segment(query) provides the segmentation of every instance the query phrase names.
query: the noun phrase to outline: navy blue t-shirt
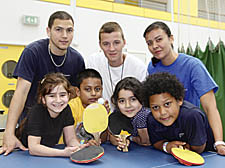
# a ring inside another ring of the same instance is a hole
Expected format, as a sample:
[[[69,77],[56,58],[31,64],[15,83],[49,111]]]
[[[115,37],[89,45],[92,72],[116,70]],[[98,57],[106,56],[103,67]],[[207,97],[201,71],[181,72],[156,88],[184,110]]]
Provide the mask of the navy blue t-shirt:
[[[67,50],[67,54],[66,59],[64,63],[61,67],[56,67],[51,60],[48,51],[49,39],[41,39],[30,44],[24,49],[17,64],[13,75],[15,78],[20,77],[32,83],[25,105],[26,106],[31,107],[35,102],[36,104],[36,95],[38,84],[38,83],[46,74],[56,72],[60,72],[64,74],[73,86],[76,86],[76,77],[79,72],[85,69],[85,66],[83,58],[80,54],[80,53],[70,47]],[[58,57],[58,59],[62,59],[64,57]],[[57,62],[57,60],[54,61]]]
[[[197,107],[190,103],[186,101],[185,100],[183,104],[180,108],[180,111],[178,117],[174,123],[170,126],[165,126],[160,123],[156,120],[154,118],[151,112],[149,116],[147,121],[148,125],[148,132],[150,137],[150,141],[154,144],[159,141],[164,140],[171,142],[169,141],[182,141],[187,143],[193,146],[200,146],[206,143],[206,146],[205,151],[211,150],[215,150],[213,148],[214,139],[211,127],[210,128],[208,120],[205,114]]]

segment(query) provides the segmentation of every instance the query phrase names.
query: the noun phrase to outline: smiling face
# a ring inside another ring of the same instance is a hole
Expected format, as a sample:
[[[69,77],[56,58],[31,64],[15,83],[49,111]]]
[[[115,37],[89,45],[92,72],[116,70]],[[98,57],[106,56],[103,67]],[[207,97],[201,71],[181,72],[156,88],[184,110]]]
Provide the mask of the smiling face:
[[[130,118],[135,116],[137,113],[138,112],[141,110],[142,106],[138,100],[134,95],[132,91],[123,89],[119,91],[117,105],[118,103],[118,107],[121,113]]]
[[[116,66],[120,66],[123,62],[123,56],[122,49],[123,49],[125,45],[125,41],[122,36],[121,32],[117,31],[116,32],[106,33],[101,33],[100,36],[100,46],[104,53],[107,58],[110,65],[116,67]]]
[[[79,96],[84,107],[92,103],[96,103],[98,99],[102,97],[102,85],[101,80],[97,78],[93,78],[89,77],[89,78],[84,79],[80,85],[80,89],[77,88],[76,91],[77,96]]]
[[[183,102],[183,100],[177,100],[168,93],[160,93],[162,94],[158,94],[151,96],[150,97],[149,102],[152,113],[155,119],[159,122],[165,126],[169,126],[173,124],[177,118],[179,114],[180,108]]]
[[[173,38],[172,34],[169,38],[168,36],[165,32],[165,31],[159,28],[155,29],[154,29],[146,34],[145,39],[148,46],[149,51],[151,52],[154,57],[160,60],[164,60],[165,59],[171,55],[173,50],[171,45],[173,44]]]
[[[51,52],[56,55],[63,55],[66,53],[67,49],[71,43],[73,39],[74,31],[74,25],[72,21],[73,20],[67,20],[55,19],[51,28],[48,27],[47,29],[47,33],[49,37],[50,41],[49,40],[50,44]]]
[[[46,96],[42,97],[42,103],[45,104],[51,117],[54,118],[58,116],[63,110],[67,105],[69,100],[69,95],[67,91],[65,89],[62,84],[61,85],[57,85],[56,87],[52,89],[50,93],[45,95]]]

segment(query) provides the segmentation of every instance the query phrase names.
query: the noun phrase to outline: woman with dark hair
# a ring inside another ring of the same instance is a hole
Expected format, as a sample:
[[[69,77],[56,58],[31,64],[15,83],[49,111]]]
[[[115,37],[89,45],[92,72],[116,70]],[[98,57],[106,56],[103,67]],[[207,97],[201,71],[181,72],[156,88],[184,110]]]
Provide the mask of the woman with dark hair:
[[[184,100],[188,101],[197,106],[200,107],[200,102],[209,120],[210,125],[213,131],[215,142],[214,146],[219,154],[225,154],[225,144],[223,140],[223,133],[221,119],[216,105],[216,101],[214,93],[219,89],[217,85],[203,64],[200,60],[191,56],[181,53],[176,53],[173,49],[173,45],[174,39],[172,34],[169,28],[165,23],[157,21],[153,23],[147,27],[144,33],[144,37],[148,46],[149,51],[152,53],[153,57],[152,61],[148,64],[148,73],[153,74],[157,72],[168,72],[176,76],[179,80],[184,86],[185,90],[185,95]]]

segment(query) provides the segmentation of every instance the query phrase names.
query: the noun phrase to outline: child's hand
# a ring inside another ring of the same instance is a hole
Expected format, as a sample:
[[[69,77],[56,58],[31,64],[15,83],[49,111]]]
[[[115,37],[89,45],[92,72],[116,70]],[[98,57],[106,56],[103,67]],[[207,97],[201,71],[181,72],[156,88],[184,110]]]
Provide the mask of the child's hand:
[[[88,141],[88,144],[91,146],[95,145],[98,146],[101,144],[101,140],[100,138],[100,142],[95,141],[97,140],[92,139]]]
[[[79,146],[75,146],[73,147],[65,147],[64,150],[64,156],[67,156],[68,157],[73,153],[81,149]]]
[[[106,109],[109,115],[110,111],[110,108],[108,100],[105,100],[104,104],[103,104]]]
[[[99,98],[98,101],[98,103],[104,105],[104,106],[106,109],[109,115],[110,111],[110,108],[108,100],[104,100],[103,98]]]
[[[225,146],[223,145],[217,145],[216,148],[217,149],[217,153],[221,155],[225,155]]]
[[[174,148],[185,148],[186,146],[185,147],[186,143],[187,142],[178,141],[172,141],[168,143],[166,147],[167,150],[169,154],[170,152],[171,154],[171,149]],[[188,144],[187,147],[188,149]],[[190,150],[190,145],[189,148]]]
[[[117,145],[118,143],[117,148],[118,150],[122,150],[129,147],[130,142],[127,138],[125,143],[122,138],[118,137],[117,139],[116,137]]]

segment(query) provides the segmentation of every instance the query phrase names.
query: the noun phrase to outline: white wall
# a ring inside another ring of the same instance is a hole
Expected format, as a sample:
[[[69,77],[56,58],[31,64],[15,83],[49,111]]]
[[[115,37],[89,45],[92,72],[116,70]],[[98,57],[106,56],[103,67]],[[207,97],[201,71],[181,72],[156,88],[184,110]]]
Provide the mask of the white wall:
[[[126,47],[129,53],[130,52],[143,53],[146,55],[148,60],[150,59],[151,55],[148,50],[145,41],[143,37],[143,33],[147,26],[157,20],[152,19],[134,16],[122,14],[113,13],[102,11],[95,10],[91,9],[81,8],[78,7],[76,10],[77,32],[78,35],[77,40],[78,44],[77,48],[82,52],[84,56],[88,56],[92,53],[100,50],[98,43],[98,33],[101,26],[106,22],[110,21],[114,21],[118,22],[121,26],[124,32],[127,43]],[[225,42],[225,31],[221,30],[211,29],[203,27],[190,25],[167,22],[165,22],[170,28],[175,39],[174,43],[174,47],[176,51],[182,43],[186,49],[189,42],[194,50],[198,41],[202,50],[205,50],[206,45],[208,41],[209,37],[216,46],[220,39]]]
[[[76,5],[75,0],[71,0],[71,6],[53,3],[44,2],[37,0],[5,0],[0,2],[0,44],[11,44],[26,45],[35,40],[48,37],[47,36],[46,31],[46,29],[50,15],[54,12],[58,10],[64,10],[71,14],[75,19],[75,8],[76,10],[75,3]],[[23,15],[38,16],[40,20],[40,24],[37,26],[23,25],[22,20]]]
[[[124,32],[127,43],[126,48],[128,51],[140,57],[146,57],[144,61],[147,63],[151,56],[148,50],[143,37],[143,33],[146,27],[156,20],[141,17],[95,10],[77,7],[75,7],[76,2],[75,0],[71,0],[71,6],[44,2],[37,0],[6,0],[0,2],[0,44],[9,44],[26,45],[35,40],[47,37],[46,30],[48,20],[50,15],[57,10],[65,10],[73,16],[75,21],[75,34],[72,46],[78,49],[85,57],[100,50],[98,43],[98,33],[100,28],[105,22],[112,21],[118,22],[121,26]],[[183,43],[186,49],[189,42],[191,43],[193,50],[198,42],[202,50],[204,50],[209,37],[210,37],[214,44],[217,44],[219,40],[225,41],[225,31],[221,30],[212,29],[196,26],[181,24],[166,22],[170,27],[175,39],[174,46],[176,50]],[[40,17],[40,26],[31,26],[22,24],[22,15],[32,15]]]

